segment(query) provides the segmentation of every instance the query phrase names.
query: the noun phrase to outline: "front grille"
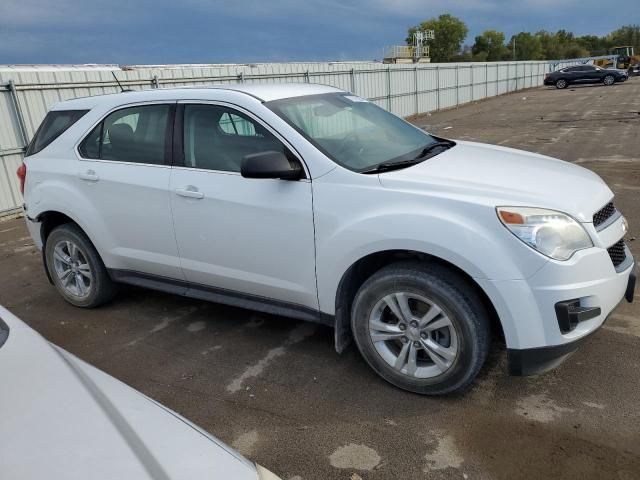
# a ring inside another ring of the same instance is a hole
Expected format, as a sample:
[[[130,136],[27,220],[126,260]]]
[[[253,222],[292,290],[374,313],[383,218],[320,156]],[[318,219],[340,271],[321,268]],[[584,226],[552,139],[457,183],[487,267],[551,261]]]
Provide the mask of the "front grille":
[[[626,258],[625,245],[623,240],[621,240],[616,243],[607,249],[612,262],[615,267],[619,266]]]
[[[597,212],[593,216],[593,223],[596,228],[600,225],[604,223],[616,212],[616,208],[612,202],[610,202]]]

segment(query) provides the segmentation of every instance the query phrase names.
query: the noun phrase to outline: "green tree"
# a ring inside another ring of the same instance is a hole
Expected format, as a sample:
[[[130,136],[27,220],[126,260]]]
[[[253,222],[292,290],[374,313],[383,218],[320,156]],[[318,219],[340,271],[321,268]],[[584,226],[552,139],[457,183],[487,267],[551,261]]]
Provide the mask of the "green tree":
[[[493,30],[487,30],[480,35],[475,37],[475,42],[471,49],[475,60],[480,61],[497,61],[502,59],[505,55],[505,48],[504,44],[505,38],[504,33]],[[484,56],[484,60],[479,60],[483,58]]]
[[[593,55],[590,52],[578,43],[573,43],[566,46],[563,51],[563,58],[579,58],[591,56]]]
[[[488,53],[485,51],[481,51],[476,54],[472,54],[472,61],[477,62],[486,62],[488,57]]]
[[[609,48],[616,46],[625,46],[629,45],[634,46],[636,50],[640,49],[640,25],[626,25],[612,32],[607,36],[607,40]],[[635,54],[638,54],[637,50]]]
[[[430,48],[430,54],[432,62],[444,62],[451,61],[453,57],[460,53],[462,44],[468,33],[468,29],[465,23],[461,20],[449,14],[443,14],[436,18],[432,18],[422,22],[417,26],[409,28],[406,40],[407,44],[413,44],[413,35],[416,31],[433,30],[435,38],[427,41]]]
[[[542,59],[551,60],[561,59],[563,56],[562,50],[562,46],[557,34],[542,30],[535,33],[535,35],[539,40],[541,45],[542,53]]]
[[[470,62],[474,60],[471,47],[468,45],[464,45],[461,50],[458,54],[452,56],[450,60],[452,62]]]
[[[541,40],[539,37],[527,32],[521,32],[516,35],[512,36],[510,41],[507,47],[508,51],[507,58],[513,59],[514,46],[513,45],[515,40],[515,60],[521,61],[522,60],[537,60],[544,59],[544,57]]]
[[[605,37],[601,37],[594,35],[584,35],[576,38],[577,44],[584,48],[592,56],[597,56],[606,55],[608,52],[608,47],[607,42]]]

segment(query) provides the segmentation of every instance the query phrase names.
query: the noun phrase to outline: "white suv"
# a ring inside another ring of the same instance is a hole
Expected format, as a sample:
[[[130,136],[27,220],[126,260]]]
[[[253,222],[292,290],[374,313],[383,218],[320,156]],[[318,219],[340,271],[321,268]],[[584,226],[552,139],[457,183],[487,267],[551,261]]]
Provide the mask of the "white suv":
[[[544,156],[511,149],[434,137],[356,95],[324,85],[233,85],[204,88],[162,89],[77,99],[58,103],[48,114],[30,146],[19,174],[23,183],[28,227],[37,245],[42,246],[45,270],[65,300],[80,307],[96,307],[113,297],[116,283],[126,283],[335,326],[336,349],[341,352],[352,338],[371,367],[386,380],[406,390],[427,394],[443,394],[468,387],[484,363],[492,335],[505,338],[511,373],[532,374],[556,366],[602,323],[624,297],[632,301],[635,280],[633,259],[623,240],[627,224],[612,202],[613,193],[597,175],[583,168]]]

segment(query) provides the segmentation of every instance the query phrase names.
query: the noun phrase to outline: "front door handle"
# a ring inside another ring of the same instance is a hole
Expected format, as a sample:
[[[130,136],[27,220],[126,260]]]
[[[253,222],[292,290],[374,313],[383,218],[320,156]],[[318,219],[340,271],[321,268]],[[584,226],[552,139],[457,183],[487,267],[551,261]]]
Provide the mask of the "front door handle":
[[[88,171],[78,173],[78,177],[83,180],[93,182],[97,182],[99,179],[99,177],[94,170],[89,169]]]
[[[183,188],[179,188],[175,189],[175,193],[180,196],[189,198],[200,199],[204,198],[204,193],[200,192],[195,186],[190,185]]]

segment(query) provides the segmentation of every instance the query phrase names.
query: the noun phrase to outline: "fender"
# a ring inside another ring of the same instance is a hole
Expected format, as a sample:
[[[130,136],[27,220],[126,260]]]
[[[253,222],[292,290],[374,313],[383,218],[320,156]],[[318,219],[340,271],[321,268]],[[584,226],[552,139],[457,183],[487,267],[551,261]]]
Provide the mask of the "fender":
[[[361,259],[375,253],[387,251],[412,251],[438,258],[456,267],[474,279],[497,279],[502,280],[527,278],[541,268],[547,260],[516,239],[507,231],[491,232],[486,226],[488,222],[480,218],[462,223],[453,215],[436,217],[402,213],[394,213],[389,215],[380,215],[359,220],[332,234],[317,244],[317,274],[320,311],[330,314],[335,314],[335,301],[339,283],[351,266]],[[392,231],[395,235],[372,239],[373,232]],[[504,229],[495,218],[490,218],[497,229]],[[501,247],[504,242],[510,242],[509,248]]]
[[[87,202],[82,193],[69,186],[69,182],[63,182],[53,177],[45,181],[39,182],[28,192],[30,198],[37,199],[29,204],[29,215],[40,222],[44,213],[51,212],[56,212],[66,215],[78,225],[88,237],[100,255],[103,260],[106,252],[104,245],[112,238],[101,216],[89,201]],[[84,219],[92,218],[92,228]],[[38,200],[46,197],[46,203]],[[44,238],[43,240],[43,252],[44,250]]]

